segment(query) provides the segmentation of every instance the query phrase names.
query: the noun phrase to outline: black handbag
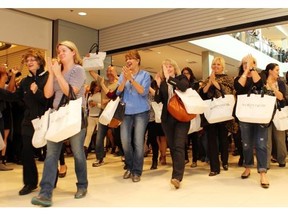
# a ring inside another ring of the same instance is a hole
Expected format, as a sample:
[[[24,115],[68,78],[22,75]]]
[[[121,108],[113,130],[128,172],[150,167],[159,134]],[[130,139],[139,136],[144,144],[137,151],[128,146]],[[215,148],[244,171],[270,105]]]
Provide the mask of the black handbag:
[[[68,83],[69,87],[69,94],[67,97],[64,93],[63,95],[58,106],[57,110],[62,106],[64,106],[69,103],[70,100],[76,100],[77,98],[75,94],[71,85],[69,84]],[[81,120],[81,129],[86,128],[87,128],[88,124],[87,114],[86,111],[84,107],[82,107],[81,116],[82,117]]]

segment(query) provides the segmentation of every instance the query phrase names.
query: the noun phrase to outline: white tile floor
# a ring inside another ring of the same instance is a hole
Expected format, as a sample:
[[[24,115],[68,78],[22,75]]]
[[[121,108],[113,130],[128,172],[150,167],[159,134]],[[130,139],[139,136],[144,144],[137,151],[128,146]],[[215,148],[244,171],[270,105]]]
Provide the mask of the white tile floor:
[[[238,156],[230,156],[229,161],[229,171],[221,171],[220,175],[209,177],[209,165],[203,162],[198,162],[198,167],[194,168],[190,168],[190,163],[186,166],[184,179],[181,184],[181,188],[176,190],[170,185],[171,169],[171,160],[168,156],[168,165],[164,166],[159,165],[157,170],[150,170],[151,162],[151,155],[145,158],[144,170],[140,183],[133,183],[130,179],[126,180],[122,178],[124,172],[122,163],[120,157],[115,157],[111,154],[107,154],[104,165],[96,168],[92,166],[92,162],[96,159],[94,153],[90,153],[87,161],[89,186],[87,196],[82,199],[74,199],[76,177],[74,171],[74,161],[72,156],[65,159],[68,166],[67,176],[58,180],[57,188],[54,190],[53,201],[53,207],[88,207],[84,210],[90,210],[95,213],[102,209],[96,207],[102,207],[116,210],[120,207],[128,207],[129,209],[133,207],[140,207],[146,210],[151,208],[160,207],[160,215],[163,211],[163,207],[175,207],[177,213],[181,209],[193,208],[192,212],[199,210],[197,207],[201,209],[222,208],[235,207],[239,208],[248,207],[253,207],[257,208],[268,207],[273,208],[273,214],[275,206],[279,210],[287,212],[288,208],[288,167],[280,168],[276,164],[272,164],[268,174],[270,185],[270,189],[264,189],[260,187],[260,178],[254,168],[249,178],[244,180],[239,177],[244,169],[237,166]],[[22,166],[14,164],[8,164],[15,170],[7,172],[0,172],[0,207],[11,207],[3,209],[16,209],[13,207],[24,207],[20,210],[44,209],[32,205],[30,202],[32,197],[38,194],[39,189],[32,193],[24,196],[19,196],[18,193],[22,186]],[[37,162],[39,173],[39,179],[41,179],[43,162]],[[262,213],[268,213],[267,209]],[[90,208],[97,208],[96,211]],[[76,213],[73,208],[72,213]]]

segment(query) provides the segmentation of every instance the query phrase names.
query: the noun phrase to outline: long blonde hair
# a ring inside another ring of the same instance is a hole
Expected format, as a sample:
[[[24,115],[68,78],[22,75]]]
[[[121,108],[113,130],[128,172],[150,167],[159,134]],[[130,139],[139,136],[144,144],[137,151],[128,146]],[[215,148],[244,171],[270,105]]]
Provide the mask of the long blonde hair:
[[[166,59],[162,62],[161,69],[161,76],[164,77],[163,65],[170,64],[174,67],[175,73],[176,76],[181,74],[180,68],[179,67],[175,60],[171,59]]]
[[[83,62],[78,50],[78,49],[74,43],[70,41],[63,41],[59,43],[58,43],[56,47],[56,53],[58,48],[61,45],[63,45],[69,48],[70,50],[75,52],[74,61],[75,64],[78,64],[82,66],[82,64]]]

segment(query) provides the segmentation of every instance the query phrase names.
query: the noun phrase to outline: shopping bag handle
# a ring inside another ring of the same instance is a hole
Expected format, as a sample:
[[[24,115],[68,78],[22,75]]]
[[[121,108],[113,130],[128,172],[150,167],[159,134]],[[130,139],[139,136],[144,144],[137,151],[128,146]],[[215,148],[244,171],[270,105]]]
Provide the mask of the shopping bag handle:
[[[96,47],[96,54],[100,53],[99,52],[99,45],[96,43],[92,44],[92,46],[90,48],[89,53],[93,53],[92,52]]]
[[[76,100],[77,98],[75,93],[71,85],[69,84],[68,83],[69,88],[69,92],[67,97],[65,94],[63,94],[59,104],[57,110],[62,106],[63,106],[69,103],[70,100]]]

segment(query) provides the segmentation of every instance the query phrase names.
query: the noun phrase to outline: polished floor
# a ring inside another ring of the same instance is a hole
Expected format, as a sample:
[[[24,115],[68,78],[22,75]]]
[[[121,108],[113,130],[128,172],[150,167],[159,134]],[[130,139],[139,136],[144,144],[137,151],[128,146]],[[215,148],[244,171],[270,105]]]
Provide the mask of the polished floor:
[[[65,178],[60,178],[53,194],[53,207],[88,207],[84,210],[90,210],[96,214],[98,210],[109,209],[123,209],[122,207],[130,208],[137,207],[146,210],[152,208],[163,209],[167,210],[171,207],[178,212],[179,209],[186,210],[191,208],[196,211],[200,209],[217,209],[222,208],[226,209],[230,207],[241,208],[252,207],[258,210],[267,207],[275,213],[275,209],[288,211],[288,167],[280,168],[276,164],[272,164],[268,174],[270,185],[270,189],[263,189],[260,185],[260,179],[254,167],[249,178],[244,180],[239,177],[244,169],[237,166],[238,156],[230,156],[229,161],[229,170],[224,172],[223,168],[218,176],[208,177],[209,169],[209,164],[199,161],[197,168],[191,168],[190,163],[186,165],[185,174],[180,189],[177,190],[170,185],[171,169],[171,159],[169,154],[167,158],[168,165],[158,165],[158,170],[150,170],[151,162],[151,153],[145,159],[144,170],[140,182],[135,183],[130,179],[123,179],[123,163],[120,158],[108,153],[105,159],[105,164],[100,167],[92,167],[92,163],[95,159],[94,153],[90,153],[87,161],[89,186],[87,196],[82,199],[74,199],[74,194],[76,191],[76,177],[74,171],[74,162],[73,157],[66,157],[66,162],[68,166],[67,174]],[[39,188],[32,193],[24,196],[19,196],[18,193],[22,186],[22,169],[21,165],[11,164],[7,164],[15,169],[11,171],[0,172],[0,207],[10,207],[2,209],[23,210],[44,209],[31,204],[31,198],[39,193]],[[37,161],[40,180],[42,174],[43,162]],[[268,212],[266,208],[263,214]],[[73,209],[71,213],[75,213]],[[159,214],[164,211],[162,209]]]

